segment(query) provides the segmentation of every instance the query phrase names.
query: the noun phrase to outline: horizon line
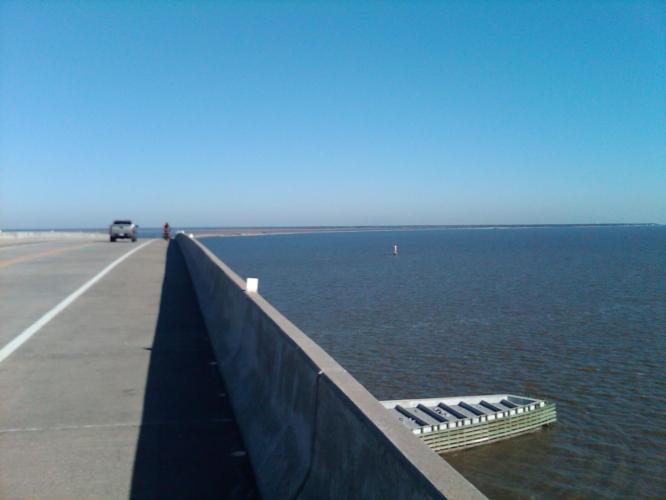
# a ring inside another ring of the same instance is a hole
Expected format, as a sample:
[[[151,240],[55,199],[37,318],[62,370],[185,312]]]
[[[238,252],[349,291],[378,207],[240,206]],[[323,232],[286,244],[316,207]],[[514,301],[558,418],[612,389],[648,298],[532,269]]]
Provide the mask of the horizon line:
[[[215,229],[341,229],[354,228],[358,229],[387,228],[519,228],[560,227],[599,227],[622,226],[662,226],[663,224],[652,222],[596,222],[594,223],[560,223],[494,224],[490,223],[486,224],[372,224],[350,225],[223,225],[218,226],[170,225],[172,228],[176,227],[195,230],[200,229],[208,230]],[[5,232],[33,232],[40,231],[44,232],[55,231],[92,231],[107,230],[108,226],[89,227],[80,227],[65,226],[61,227],[29,227],[0,229],[0,233]],[[138,225],[138,229],[161,229],[162,226],[145,226]]]

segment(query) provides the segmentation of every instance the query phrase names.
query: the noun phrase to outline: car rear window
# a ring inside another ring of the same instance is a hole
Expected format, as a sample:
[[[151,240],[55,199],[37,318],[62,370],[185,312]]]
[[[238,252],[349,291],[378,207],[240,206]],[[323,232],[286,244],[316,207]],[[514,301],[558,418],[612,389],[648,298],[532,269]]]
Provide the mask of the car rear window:
[[[131,221],[127,220],[117,220],[112,224],[117,225],[130,225],[132,224]]]

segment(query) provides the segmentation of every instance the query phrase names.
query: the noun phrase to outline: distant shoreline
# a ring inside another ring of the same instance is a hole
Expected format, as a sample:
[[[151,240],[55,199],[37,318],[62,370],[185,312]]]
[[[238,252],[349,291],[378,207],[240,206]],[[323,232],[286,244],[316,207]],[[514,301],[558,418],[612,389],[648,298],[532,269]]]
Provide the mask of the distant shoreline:
[[[350,226],[258,226],[236,227],[187,227],[183,228],[171,227],[174,234],[181,230],[188,233],[193,233],[196,237],[237,236],[247,236],[301,234],[343,232],[375,232],[398,231],[442,230],[477,229],[518,229],[561,228],[595,228],[618,227],[657,227],[662,225],[655,223],[600,223],[596,224],[488,224],[466,225],[462,224],[446,225],[372,225]],[[0,230],[0,238],[9,236],[11,234],[33,232],[64,233],[107,233],[105,228],[63,228],[61,229],[14,229]],[[139,227],[139,235],[143,232],[156,232],[161,231],[161,227]]]
[[[193,233],[197,238],[212,237],[250,236],[307,234],[320,233],[367,232],[414,231],[437,230],[466,230],[475,229],[494,230],[510,229],[587,228],[625,227],[657,227],[661,224],[651,223],[607,223],[603,224],[553,224],[489,225],[414,225],[392,226],[313,226],[279,227],[217,228],[192,228],[185,231]]]

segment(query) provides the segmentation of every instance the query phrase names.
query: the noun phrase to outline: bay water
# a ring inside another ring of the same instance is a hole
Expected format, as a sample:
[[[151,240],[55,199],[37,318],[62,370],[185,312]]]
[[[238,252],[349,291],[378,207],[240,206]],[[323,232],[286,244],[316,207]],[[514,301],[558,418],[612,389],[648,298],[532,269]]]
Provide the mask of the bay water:
[[[446,460],[491,498],[634,498],[666,497],[666,227],[573,227],[388,231],[208,238],[202,241],[241,276],[259,278],[260,293],[328,352],[380,400],[509,393],[550,400],[557,404],[558,422],[548,430],[444,456]],[[397,243],[400,255],[392,256],[393,245]]]

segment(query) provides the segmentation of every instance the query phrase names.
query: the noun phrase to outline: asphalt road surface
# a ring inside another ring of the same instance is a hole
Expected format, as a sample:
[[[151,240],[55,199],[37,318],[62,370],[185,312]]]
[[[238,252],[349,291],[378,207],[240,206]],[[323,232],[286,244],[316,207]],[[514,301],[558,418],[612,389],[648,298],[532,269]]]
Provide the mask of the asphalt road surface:
[[[0,445],[0,498],[257,498],[253,475],[221,381],[184,262],[175,242],[151,241],[145,243],[71,241],[63,242],[38,242],[0,247]]]

